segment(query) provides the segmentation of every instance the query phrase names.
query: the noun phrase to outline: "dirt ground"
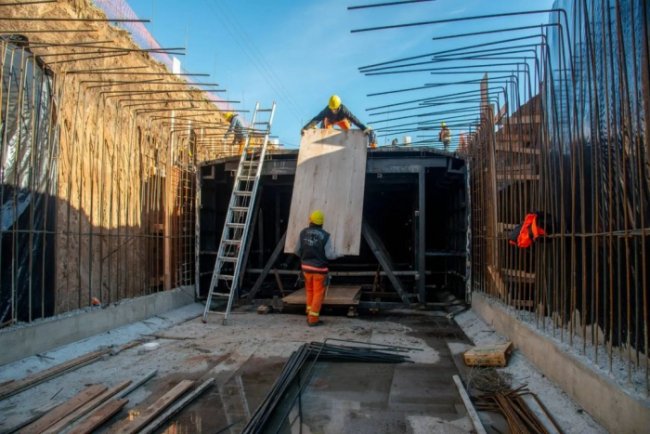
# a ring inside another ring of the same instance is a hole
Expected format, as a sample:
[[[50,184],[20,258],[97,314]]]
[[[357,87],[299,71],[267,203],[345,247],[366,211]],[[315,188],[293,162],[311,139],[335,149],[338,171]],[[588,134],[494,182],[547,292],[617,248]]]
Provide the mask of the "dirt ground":
[[[113,424],[129,418],[161,396],[181,380],[189,379],[199,383],[208,378],[216,378],[215,385],[177,415],[159,433],[213,433],[237,421],[228,432],[237,433],[267,394],[289,355],[303,343],[331,338],[405,346],[421,350],[408,353],[414,363],[400,365],[333,363],[319,365],[302,397],[303,432],[416,433],[471,433],[472,429],[452,380],[453,375],[464,375],[457,348],[471,345],[462,328],[439,312],[392,311],[378,316],[365,315],[355,318],[325,314],[325,327],[307,328],[304,316],[296,312],[259,315],[251,308],[234,311],[229,327],[222,327],[218,319],[204,325],[197,316],[203,308],[197,304],[79,342],[45,354],[53,360],[33,357],[0,368],[0,382],[25,376],[108,344],[120,345],[153,333],[176,339],[155,339],[161,346],[151,353],[137,347],[79,369],[0,402],[0,430],[4,430],[44,405],[68,399],[88,384],[114,385],[122,381],[140,378],[153,369],[159,370],[155,377],[130,395],[128,407],[111,420]],[[554,386],[532,368],[518,363],[519,381],[534,376],[529,386],[551,407],[566,432],[605,432]],[[507,430],[497,418],[482,413],[485,423]]]

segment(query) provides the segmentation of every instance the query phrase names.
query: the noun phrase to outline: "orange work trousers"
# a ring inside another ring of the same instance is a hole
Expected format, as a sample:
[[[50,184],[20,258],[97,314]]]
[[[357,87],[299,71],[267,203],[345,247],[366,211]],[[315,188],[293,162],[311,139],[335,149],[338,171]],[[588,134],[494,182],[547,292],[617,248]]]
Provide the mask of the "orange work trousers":
[[[236,141],[236,142],[239,147],[238,151],[238,155],[240,155],[244,152],[243,151],[246,141],[246,139],[242,139],[238,141]]]
[[[320,312],[325,294],[325,290],[324,281],[327,275],[323,274],[319,274],[303,272],[305,279],[307,297],[306,304],[306,312],[308,316],[308,323],[317,323],[319,320]]]
[[[333,123],[331,122],[326,118],[323,121],[323,126],[326,128],[331,129],[335,126],[337,126],[341,129],[343,130],[347,130],[351,129],[351,125],[348,119],[345,119],[341,121]]]

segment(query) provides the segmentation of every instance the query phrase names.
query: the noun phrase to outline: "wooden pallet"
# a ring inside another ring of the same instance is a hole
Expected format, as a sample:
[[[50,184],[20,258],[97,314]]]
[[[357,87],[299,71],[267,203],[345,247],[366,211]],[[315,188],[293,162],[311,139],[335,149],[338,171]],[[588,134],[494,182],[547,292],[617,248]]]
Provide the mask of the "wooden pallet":
[[[336,306],[354,306],[359,304],[359,300],[361,293],[361,286],[330,286],[326,293],[323,305]],[[306,305],[306,289],[303,288],[283,298],[284,302],[290,305]]]

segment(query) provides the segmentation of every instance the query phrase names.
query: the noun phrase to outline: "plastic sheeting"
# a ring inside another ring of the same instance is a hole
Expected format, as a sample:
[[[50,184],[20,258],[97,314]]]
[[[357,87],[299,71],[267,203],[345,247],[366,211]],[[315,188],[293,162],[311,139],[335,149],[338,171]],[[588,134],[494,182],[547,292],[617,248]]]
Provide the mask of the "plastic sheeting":
[[[52,315],[54,303],[54,238],[56,199],[56,161],[53,155],[56,149],[55,116],[56,111],[52,88],[52,74],[32,53],[24,48],[24,37],[0,38],[3,61],[2,78],[2,98],[0,132],[0,223],[0,326],[17,321],[27,321]]]

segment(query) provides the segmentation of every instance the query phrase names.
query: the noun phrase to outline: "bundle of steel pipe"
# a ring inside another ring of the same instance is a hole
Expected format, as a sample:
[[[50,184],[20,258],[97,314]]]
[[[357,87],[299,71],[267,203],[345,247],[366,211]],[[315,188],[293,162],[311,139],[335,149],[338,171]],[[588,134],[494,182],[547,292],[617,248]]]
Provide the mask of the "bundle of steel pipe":
[[[257,409],[242,432],[246,434],[258,433],[264,431],[277,432],[283,424],[297,401],[300,408],[301,394],[311,375],[314,365],[318,362],[351,362],[374,363],[387,363],[391,364],[409,362],[409,357],[404,354],[409,351],[418,349],[411,348],[333,339],[327,339],[324,343],[314,342],[304,344],[296,351],[291,354],[279,376],[267,396]],[[333,341],[342,343],[335,345],[327,342]]]

